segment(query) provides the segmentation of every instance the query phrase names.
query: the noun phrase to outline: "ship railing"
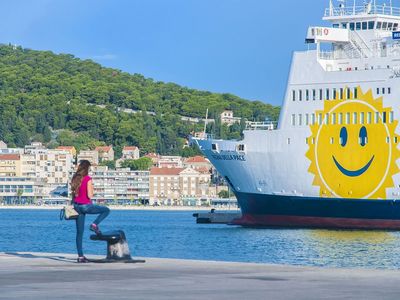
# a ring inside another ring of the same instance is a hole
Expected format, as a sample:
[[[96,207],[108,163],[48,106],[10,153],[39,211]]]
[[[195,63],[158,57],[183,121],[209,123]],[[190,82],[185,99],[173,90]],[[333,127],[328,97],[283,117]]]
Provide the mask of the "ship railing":
[[[321,50],[318,54],[318,58],[322,60],[332,60],[355,59],[359,59],[361,56],[359,49],[341,49],[332,51]],[[369,53],[369,57],[381,58],[384,57],[400,57],[400,44],[395,43],[397,44],[387,45],[384,47],[380,47],[376,49],[368,49]]]
[[[345,7],[347,6],[340,7],[326,8],[325,11],[324,17],[350,16],[357,15],[369,15],[374,14],[394,16],[400,16],[400,8],[387,5],[379,5],[367,4],[362,6],[351,6]]]
[[[246,130],[272,130],[276,129],[277,122],[270,121],[267,121],[263,122],[247,122],[246,125]]]

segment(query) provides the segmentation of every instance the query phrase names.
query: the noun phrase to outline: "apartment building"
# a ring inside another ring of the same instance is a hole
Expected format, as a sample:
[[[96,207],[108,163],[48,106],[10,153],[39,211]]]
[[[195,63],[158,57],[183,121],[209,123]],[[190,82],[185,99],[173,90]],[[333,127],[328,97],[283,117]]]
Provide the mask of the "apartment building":
[[[22,176],[22,174],[20,154],[0,154],[0,176],[5,177],[18,177]]]
[[[182,157],[180,156],[161,156],[158,158],[157,165],[160,168],[182,168],[183,166]]]
[[[91,164],[95,166],[99,164],[99,155],[98,151],[92,150],[81,150],[78,155],[77,158],[77,163],[79,164],[80,161],[84,160],[88,160]]]
[[[92,168],[91,176],[93,181],[94,189],[94,200],[101,202],[114,202],[125,203],[140,202],[144,204],[149,203],[149,179],[150,171],[145,171],[131,170],[128,168],[124,168],[110,169],[106,166],[98,166]]]

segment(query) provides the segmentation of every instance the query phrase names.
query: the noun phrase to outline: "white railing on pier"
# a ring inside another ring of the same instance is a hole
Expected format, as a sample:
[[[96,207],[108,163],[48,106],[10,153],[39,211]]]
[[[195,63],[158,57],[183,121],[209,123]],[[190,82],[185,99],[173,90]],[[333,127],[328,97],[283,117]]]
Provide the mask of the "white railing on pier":
[[[361,6],[355,6],[326,8],[324,16],[327,17],[347,16],[358,15],[366,15],[375,14],[395,16],[400,16],[400,8],[386,5],[379,5],[368,4]]]

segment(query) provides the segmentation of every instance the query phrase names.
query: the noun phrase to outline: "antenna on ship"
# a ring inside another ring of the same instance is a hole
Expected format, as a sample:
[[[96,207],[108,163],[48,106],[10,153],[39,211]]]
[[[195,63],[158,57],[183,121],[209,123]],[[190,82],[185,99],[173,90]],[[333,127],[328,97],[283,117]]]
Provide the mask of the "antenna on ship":
[[[333,4],[332,0],[330,0],[329,3],[329,11],[331,17],[333,14]]]

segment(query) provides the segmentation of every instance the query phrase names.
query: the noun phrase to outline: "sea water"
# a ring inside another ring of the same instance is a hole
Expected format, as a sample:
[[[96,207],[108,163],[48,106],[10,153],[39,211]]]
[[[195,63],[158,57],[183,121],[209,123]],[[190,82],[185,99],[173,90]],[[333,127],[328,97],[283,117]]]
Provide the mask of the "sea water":
[[[400,268],[400,233],[380,231],[348,231],[297,229],[260,229],[214,224],[196,224],[191,211],[158,211],[112,210],[110,215],[100,226],[102,231],[121,229],[125,231],[130,247],[132,255],[136,257],[150,257],[264,263],[337,267],[388,268]],[[15,252],[19,251],[38,252],[76,253],[75,242],[75,221],[60,221],[58,216],[59,210],[0,209],[0,252]],[[89,239],[91,233],[87,228],[95,216],[87,215],[84,239],[84,251],[86,255],[95,254],[102,255],[106,253],[105,242],[96,242]]]

